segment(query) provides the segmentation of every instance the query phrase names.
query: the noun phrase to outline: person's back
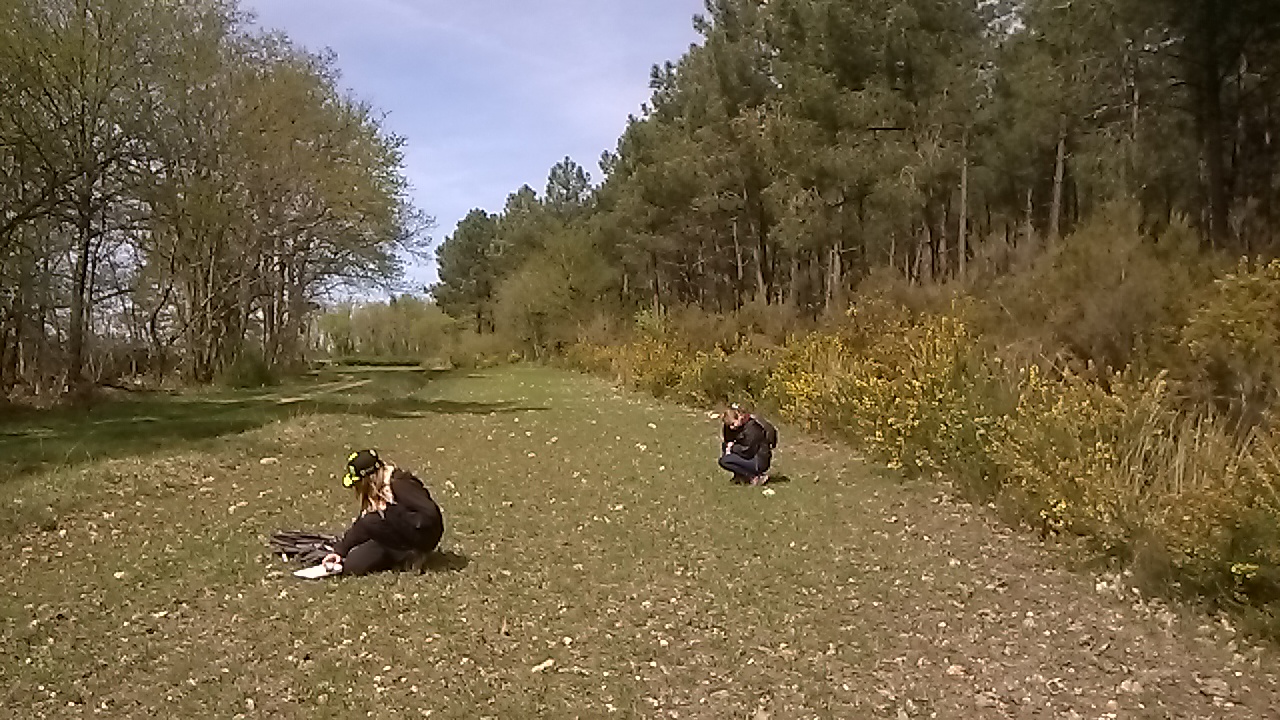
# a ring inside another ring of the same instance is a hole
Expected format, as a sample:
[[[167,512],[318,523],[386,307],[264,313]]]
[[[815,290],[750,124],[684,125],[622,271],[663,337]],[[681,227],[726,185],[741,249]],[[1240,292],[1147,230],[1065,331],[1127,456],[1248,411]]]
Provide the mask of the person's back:
[[[772,456],[772,451],[777,448],[778,438],[778,434],[776,429],[772,423],[765,419],[756,415],[752,415],[752,421],[759,425],[763,434],[762,451],[768,454],[770,461]]]
[[[753,415],[753,419],[757,421],[762,427],[764,431],[766,443],[770,449],[776,449],[778,444],[778,433],[776,427],[769,421],[759,416]]]
[[[431,539],[434,534],[443,530],[443,518],[440,510],[423,483],[412,473],[397,466],[391,473],[390,484],[394,500],[383,512],[383,516],[398,532],[404,546],[433,546],[440,538]]]

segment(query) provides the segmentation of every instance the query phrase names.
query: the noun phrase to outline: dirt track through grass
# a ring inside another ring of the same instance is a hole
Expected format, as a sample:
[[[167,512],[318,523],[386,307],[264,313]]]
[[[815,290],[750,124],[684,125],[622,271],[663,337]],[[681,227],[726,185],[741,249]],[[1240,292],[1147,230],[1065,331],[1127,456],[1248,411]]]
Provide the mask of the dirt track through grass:
[[[238,435],[209,438],[179,451],[121,456],[8,481],[7,515],[28,523],[3,529],[0,717],[435,718],[1255,718],[1280,717],[1275,654],[1248,645],[1220,624],[1161,607],[1091,574],[1063,569],[1065,556],[1000,528],[982,509],[957,502],[940,486],[906,485],[858,461],[849,450],[812,442],[784,426],[773,493],[731,486],[714,465],[719,426],[703,412],[616,391],[598,380],[544,369],[519,368],[449,376],[427,384],[372,381],[387,396],[371,405],[330,403]],[[267,555],[265,539],[275,529],[339,529],[355,509],[335,477],[349,447],[372,444],[422,476],[446,512],[445,558],[430,572],[322,582],[296,581],[285,564]]]

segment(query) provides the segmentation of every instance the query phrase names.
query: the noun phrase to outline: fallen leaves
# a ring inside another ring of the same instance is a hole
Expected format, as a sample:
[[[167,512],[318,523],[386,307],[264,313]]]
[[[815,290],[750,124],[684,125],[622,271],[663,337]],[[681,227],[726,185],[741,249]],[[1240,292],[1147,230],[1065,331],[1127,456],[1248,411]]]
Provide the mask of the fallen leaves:
[[[111,662],[82,680],[86,708],[109,705],[116,717],[198,716],[202,704],[243,712],[251,693],[262,715],[294,691],[299,713],[415,716],[431,703],[437,717],[537,717],[533,701],[578,708],[583,715],[644,713],[664,718],[908,717],[1125,717],[1143,703],[1151,715],[1219,716],[1234,696],[1265,708],[1277,694],[1263,677],[1275,663],[1240,647],[1234,663],[1216,624],[1188,651],[1168,610],[1131,611],[1137,597],[1116,578],[1055,572],[1014,533],[997,533],[983,520],[986,508],[942,500],[935,488],[909,488],[845,466],[848,449],[788,446],[785,471],[793,477],[841,477],[836,492],[818,493],[809,482],[760,489],[768,504],[714,482],[716,428],[666,406],[636,445],[636,409],[607,397],[592,380],[567,382],[549,370],[497,371],[451,386],[450,400],[497,403],[519,377],[530,381],[527,402],[549,408],[532,415],[450,413],[382,422],[371,441],[406,455],[408,465],[431,463],[442,486],[451,546],[473,561],[463,570],[375,578],[325,587],[298,586],[254,558],[257,531],[285,517],[318,524],[346,517],[338,489],[253,462],[268,447],[289,467],[332,455],[335,434],[358,429],[356,419],[329,415],[297,443],[279,442],[280,425],[165,471],[193,487],[196,504],[182,493],[155,493],[144,463],[129,464],[102,493],[109,500],[59,525],[68,531],[18,537],[0,570],[32,604],[13,630],[27,656],[14,661],[13,692],[38,698],[33,717],[63,715],[74,685],[49,673],[89,650]],[[57,704],[34,691],[38,681],[59,692]],[[210,668],[197,685],[186,683],[193,667]],[[137,673],[145,665],[157,673],[153,681]]]
[[[1225,681],[1218,678],[1205,679],[1200,681],[1200,691],[1206,695],[1217,698],[1227,698],[1231,696],[1231,691],[1229,686]]]

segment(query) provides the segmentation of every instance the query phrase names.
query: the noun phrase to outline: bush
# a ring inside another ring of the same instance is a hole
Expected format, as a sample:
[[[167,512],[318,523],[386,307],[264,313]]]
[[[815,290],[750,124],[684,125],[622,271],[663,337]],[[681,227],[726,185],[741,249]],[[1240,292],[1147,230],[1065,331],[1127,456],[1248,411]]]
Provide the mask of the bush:
[[[743,305],[734,315],[739,334],[753,344],[764,346],[781,346],[792,336],[803,332],[805,324],[799,311],[793,306],[785,304],[768,304],[758,298]]]
[[[720,349],[731,351],[739,346],[746,336],[739,318],[733,315],[725,315],[709,312],[696,306],[681,306],[670,311],[660,323],[665,324],[666,333],[658,336],[673,341],[683,350],[708,352]],[[646,328],[646,332],[652,334],[651,318],[647,316],[638,319],[638,324]]]
[[[245,349],[238,354],[233,362],[224,369],[219,378],[220,383],[229,387],[238,388],[251,388],[271,386],[278,384],[279,378],[277,373],[260,350]]]
[[[1172,230],[1154,242],[1130,229],[1138,226],[1131,210],[1115,207],[1041,255],[1028,270],[1011,275],[998,282],[982,297],[986,311],[980,322],[980,333],[1052,358],[1081,372],[1092,366],[1102,370],[1120,370],[1134,363],[1150,366],[1163,364],[1178,341],[1176,331],[1189,318],[1195,293],[1211,281],[1213,263],[1198,259],[1195,235],[1184,228]]]
[[[981,341],[969,320],[974,309],[958,301],[951,312],[918,314],[875,298],[863,298],[840,328],[797,337],[778,350],[684,351],[651,335],[624,345],[575,346],[569,358],[580,369],[611,374],[628,385],[670,397],[708,403],[738,399],[775,409],[782,418],[813,431],[837,434],[911,476],[948,474],[973,500],[995,500],[1013,517],[1047,535],[1067,533],[1085,537],[1101,552],[1142,564],[1146,578],[1166,591],[1180,585],[1213,599],[1246,599],[1258,607],[1280,600],[1280,468],[1277,437],[1255,433],[1242,445],[1216,417],[1184,414],[1166,376],[1145,377],[1135,370],[1108,374],[1102,384],[1075,373],[1048,375],[1037,364],[1011,365]]]
[[[368,356],[343,356],[330,358],[327,362],[334,365],[357,367],[407,367],[420,365],[422,361],[419,357],[410,356],[400,357]]]
[[[768,381],[768,359],[763,355],[758,355],[745,350],[732,354],[719,349],[708,352],[698,352],[688,359],[687,364],[681,372],[677,387],[681,396],[708,404],[725,404],[732,402],[755,404],[762,398]]]
[[[456,332],[450,336],[446,344],[444,354],[451,366],[458,368],[471,369],[491,367],[512,361],[513,348],[510,342],[501,336],[491,333],[477,333],[473,330],[467,329]]]
[[[1280,618],[1280,433],[1266,421],[1275,417],[1280,367],[1280,263],[1246,265],[1215,283],[1205,280],[1215,262],[1190,270],[1179,233],[1156,244],[1101,223],[1066,240],[986,298],[965,297],[943,287],[918,293],[888,273],[864,287],[842,319],[827,318],[821,330],[768,336],[767,318],[785,318],[785,308],[746,308],[735,317],[719,318],[691,309],[640,314],[632,342],[580,344],[568,355],[574,365],[658,394],[708,403],[739,399],[772,409],[782,418],[812,431],[837,435],[912,476],[948,474],[971,499],[997,502],[1010,518],[1045,535],[1070,534],[1084,538],[1099,551],[1131,563],[1153,590],[1183,592]],[[1187,403],[1192,390],[1204,399]]]
[[[1275,407],[1280,389],[1280,259],[1265,265],[1242,262],[1237,272],[1226,275],[1204,293],[1202,302],[1182,332],[1187,361],[1182,373],[1187,395],[1197,402],[1208,405],[1229,416],[1242,431],[1257,425]]]

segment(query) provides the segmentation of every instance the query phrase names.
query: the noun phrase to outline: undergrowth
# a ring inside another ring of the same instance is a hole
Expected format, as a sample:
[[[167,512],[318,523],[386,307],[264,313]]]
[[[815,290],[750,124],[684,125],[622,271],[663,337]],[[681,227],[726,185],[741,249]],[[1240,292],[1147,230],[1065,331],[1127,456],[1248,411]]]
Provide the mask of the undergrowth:
[[[1255,629],[1280,638],[1280,435],[1274,426],[1280,358],[1280,262],[1247,262],[1215,279],[1161,270],[1179,262],[1167,246],[1122,243],[1123,262],[1148,267],[1148,283],[1181,283],[1182,292],[1150,291],[1126,272],[1094,273],[1083,307],[1071,311],[1065,279],[1086,277],[1099,262],[1088,249],[1110,241],[1097,231],[1046,257],[1028,273],[980,291],[971,286],[912,305],[882,289],[861,293],[845,317],[813,330],[802,328],[779,339],[739,330],[725,317],[681,320],[701,332],[681,332],[673,317],[642,313],[629,337],[612,343],[594,337],[567,350],[568,364],[668,398],[701,403],[748,402],[811,431],[837,435],[912,476],[950,476],[970,499],[998,503],[1007,515],[1046,536],[1082,537],[1100,553],[1129,564],[1149,590],[1199,599],[1252,616]],[[1018,281],[1027,289],[1030,277],[1040,291],[1012,316],[1005,304]],[[1125,312],[1099,306],[1108,298]]]

